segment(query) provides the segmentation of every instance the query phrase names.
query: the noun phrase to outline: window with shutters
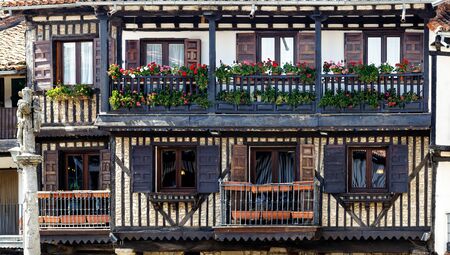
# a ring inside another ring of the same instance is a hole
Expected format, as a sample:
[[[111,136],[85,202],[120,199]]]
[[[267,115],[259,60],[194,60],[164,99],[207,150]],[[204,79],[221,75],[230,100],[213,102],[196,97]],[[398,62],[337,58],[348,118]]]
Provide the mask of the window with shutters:
[[[100,155],[97,153],[66,153],[64,156],[64,168],[60,176],[64,179],[62,181],[63,187],[61,187],[65,190],[100,190]]]
[[[275,183],[287,183],[292,182],[298,179],[296,168],[296,147],[273,147],[269,148],[265,147],[251,147],[251,176],[252,182],[256,184]]]
[[[290,63],[295,63],[295,55],[296,35],[287,33],[288,34],[281,34],[275,35],[273,33],[269,34],[258,34],[258,61],[264,61],[268,59],[274,60],[281,64]]]
[[[141,65],[146,65],[146,64],[154,62],[160,65],[175,66],[183,66],[185,63],[185,44],[183,39],[179,40],[164,39],[162,40],[141,40]]]
[[[365,33],[365,43],[366,47],[365,52],[365,60],[367,64],[374,64],[378,66],[382,63],[388,63],[393,66],[401,61],[402,53],[401,47],[402,39],[402,34],[398,33]]]
[[[158,165],[159,187],[159,191],[192,191],[196,189],[197,161],[197,152],[196,147],[161,147],[159,148],[157,164]]]
[[[73,41],[71,42],[65,41],[56,43],[56,66],[57,70],[56,75],[56,79],[67,85],[84,84],[88,84],[90,85],[94,83],[94,50],[93,41]]]
[[[351,147],[348,149],[349,189],[350,192],[387,192],[388,148],[384,147],[374,147],[370,148],[362,147]]]

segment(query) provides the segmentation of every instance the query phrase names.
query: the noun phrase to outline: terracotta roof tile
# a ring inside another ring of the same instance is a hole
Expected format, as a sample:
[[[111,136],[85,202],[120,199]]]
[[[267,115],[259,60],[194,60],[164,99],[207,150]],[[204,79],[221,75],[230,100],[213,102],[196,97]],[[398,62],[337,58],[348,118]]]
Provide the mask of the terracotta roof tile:
[[[446,1],[448,2],[442,4],[437,7],[436,12],[436,17],[435,17],[429,21],[428,25],[429,29],[435,32],[437,31],[440,26],[443,31],[450,31],[450,0]]]
[[[24,18],[12,16],[14,17],[9,17],[0,21],[0,45],[2,45],[0,48],[0,71],[15,70],[22,70],[26,68],[25,55],[25,24],[22,19]]]

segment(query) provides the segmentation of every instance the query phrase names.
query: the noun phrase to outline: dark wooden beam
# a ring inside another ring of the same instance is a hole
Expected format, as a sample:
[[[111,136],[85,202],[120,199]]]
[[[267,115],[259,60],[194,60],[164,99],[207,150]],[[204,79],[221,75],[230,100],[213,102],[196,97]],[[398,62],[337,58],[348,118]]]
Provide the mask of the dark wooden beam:
[[[322,22],[326,20],[327,19],[325,15],[318,13],[311,15],[311,19],[313,19],[315,24],[315,65],[316,75],[315,84],[321,84],[315,88],[316,98],[321,98],[322,96],[322,76],[321,78],[322,72],[322,33],[321,35],[322,29]],[[316,102],[316,109],[318,113],[321,113],[321,107],[318,107],[318,102]]]
[[[430,146],[435,146],[436,144],[436,114],[437,104],[436,100],[437,94],[436,88],[437,90],[437,56],[435,55],[431,55],[431,60],[432,58],[431,65],[431,119]]]
[[[100,51],[100,67],[99,71],[101,75],[100,76],[101,105],[100,108],[101,112],[108,112],[109,108],[109,103],[108,105],[109,97],[109,78],[105,75],[108,69],[107,64],[108,66],[108,42],[109,38],[108,29],[108,15],[105,9],[100,8],[96,10],[96,16],[99,21],[99,29]]]
[[[207,18],[209,25],[209,56],[208,79],[208,100],[214,104],[216,95],[216,81],[214,72],[216,68],[216,21],[220,19],[220,15],[216,15],[215,13],[206,13],[203,15]],[[212,111],[215,109],[211,108],[209,109]]]

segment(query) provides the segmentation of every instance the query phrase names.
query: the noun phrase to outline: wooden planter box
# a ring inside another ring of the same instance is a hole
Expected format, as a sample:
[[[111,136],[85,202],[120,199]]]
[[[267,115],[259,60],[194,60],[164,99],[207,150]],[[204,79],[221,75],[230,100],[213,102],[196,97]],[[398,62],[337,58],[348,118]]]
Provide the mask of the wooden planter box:
[[[250,105],[238,105],[238,111],[253,111],[254,108],[252,104],[248,104]]]
[[[109,215],[90,215],[86,216],[87,220],[88,223],[109,223]]]
[[[43,218],[43,222],[48,223],[59,223],[60,221],[60,217],[58,216],[40,216],[41,219],[41,217]],[[40,219],[39,220],[40,222]]]
[[[219,101],[218,103],[217,101],[217,110],[222,111],[235,111],[235,105]]]
[[[86,215],[63,215],[65,216],[61,216],[61,223],[64,224],[82,224],[86,223]]]
[[[290,211],[264,211],[261,213],[261,217],[266,220],[286,220],[290,219],[291,213]]]
[[[294,219],[313,219],[314,217],[314,212],[310,211],[305,211],[301,212],[291,212],[291,217]]]
[[[199,111],[198,112],[202,111],[206,111],[207,109],[208,108],[204,108],[196,104],[193,104],[189,106],[189,110],[192,111],[197,111],[195,112]]]
[[[260,218],[261,212],[251,211],[232,211],[232,218],[235,220],[256,220]]]
[[[275,110],[275,106],[274,104],[266,103],[260,103],[256,104],[256,110],[258,111],[262,111],[273,112]]]

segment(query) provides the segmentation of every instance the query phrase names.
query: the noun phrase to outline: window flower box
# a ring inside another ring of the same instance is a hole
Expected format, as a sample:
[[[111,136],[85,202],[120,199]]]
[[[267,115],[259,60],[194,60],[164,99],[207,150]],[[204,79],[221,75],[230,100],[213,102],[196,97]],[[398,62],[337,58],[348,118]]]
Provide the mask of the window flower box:
[[[109,215],[90,215],[86,216],[87,220],[88,223],[109,223]]]
[[[286,220],[290,219],[291,215],[291,212],[289,211],[262,211],[261,215],[262,219],[269,220]]]
[[[63,224],[81,224],[86,223],[86,215],[65,215],[60,217],[62,225]]]
[[[232,211],[232,218],[235,220],[256,220],[260,218],[261,214],[261,212],[257,211]]]
[[[291,217],[294,219],[313,219],[314,217],[314,212],[310,211],[305,211],[301,212],[291,212]]]
[[[60,221],[60,217],[58,216],[40,216],[39,219],[40,224],[41,222],[41,217],[43,221],[43,222],[48,223],[52,223],[52,224],[61,222]]]

